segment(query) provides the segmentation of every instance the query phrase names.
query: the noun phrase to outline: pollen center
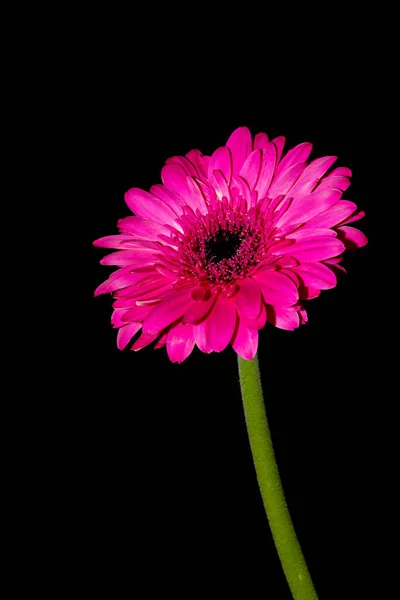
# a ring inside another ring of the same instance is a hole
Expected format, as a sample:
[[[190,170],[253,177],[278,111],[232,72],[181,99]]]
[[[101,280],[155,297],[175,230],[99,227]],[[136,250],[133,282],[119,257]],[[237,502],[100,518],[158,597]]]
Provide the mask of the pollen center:
[[[264,260],[267,252],[269,235],[265,220],[265,212],[262,201],[249,209],[239,197],[235,202],[224,197],[221,201],[217,200],[211,203],[206,214],[194,213],[187,210],[185,214],[181,216],[179,221],[182,231],[174,237],[175,250],[171,250],[172,254],[179,257],[178,272],[183,279],[193,278],[200,282],[207,282],[221,286],[221,289],[227,289],[238,280],[252,273],[259,263]]]
[[[242,242],[239,232],[234,232],[234,233],[224,230],[219,230],[214,237],[211,237],[205,241],[205,255],[208,262],[219,263],[224,259],[230,259],[235,256]]]

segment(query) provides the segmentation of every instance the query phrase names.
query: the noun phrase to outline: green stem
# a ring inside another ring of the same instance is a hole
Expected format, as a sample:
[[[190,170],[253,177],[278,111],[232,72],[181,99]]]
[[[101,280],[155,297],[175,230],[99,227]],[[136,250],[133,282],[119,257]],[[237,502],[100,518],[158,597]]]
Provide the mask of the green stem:
[[[279,557],[294,600],[318,600],[303,554],[294,529],[287,506],[277,466],[265,410],[257,354],[253,360],[248,361],[238,357],[240,383],[245,416],[255,468],[263,502]]]

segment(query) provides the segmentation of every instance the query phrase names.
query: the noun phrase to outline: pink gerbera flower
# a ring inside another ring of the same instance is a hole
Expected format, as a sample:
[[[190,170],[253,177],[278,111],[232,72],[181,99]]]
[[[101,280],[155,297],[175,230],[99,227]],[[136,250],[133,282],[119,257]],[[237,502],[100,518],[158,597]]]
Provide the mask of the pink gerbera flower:
[[[115,298],[112,323],[118,329],[117,344],[122,350],[141,329],[143,330],[131,349],[138,350],[154,341],[156,349],[166,344],[169,359],[180,363],[189,356],[195,345],[203,352],[221,352],[229,343],[242,358],[250,360],[256,355],[258,341],[258,332],[268,322],[280,328],[292,330],[308,320],[300,300],[316,298],[322,290],[332,288],[337,284],[336,274],[345,249],[361,247],[367,243],[366,235],[348,224],[365,216],[354,203],[340,198],[350,184],[351,170],[343,167],[328,171],[337,158],[330,155],[307,163],[313,145],[304,142],[282,155],[285,139],[279,136],[270,142],[265,132],[257,134],[253,141],[248,128],[242,127],[233,132],[225,146],[217,149],[210,158],[193,149],[186,156],[169,158],[161,172],[163,185],[155,185],[147,192],[134,187],[125,194],[125,201],[135,215],[120,220],[118,224],[120,234],[101,238],[93,242],[97,246],[117,249],[102,260],[101,264],[121,267],[96,289],[95,295],[111,292]]]

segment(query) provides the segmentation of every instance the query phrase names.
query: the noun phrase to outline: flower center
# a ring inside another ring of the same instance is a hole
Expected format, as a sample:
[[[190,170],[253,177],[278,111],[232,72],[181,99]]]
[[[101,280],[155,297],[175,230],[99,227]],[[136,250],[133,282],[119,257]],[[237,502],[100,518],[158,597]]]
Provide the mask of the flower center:
[[[253,207],[249,208],[239,205],[240,199],[236,202],[225,198],[213,203],[206,214],[195,214],[191,211],[185,210],[179,221],[183,232],[173,236],[174,243],[176,249],[170,249],[169,253],[177,259],[175,264],[182,279],[195,278],[197,281],[220,285],[227,289],[239,279],[250,274],[259,263],[265,260],[268,246],[269,233],[262,201]]]
[[[211,263],[218,263],[225,259],[233,258],[236,254],[241,244],[242,240],[239,232],[232,232],[220,229],[214,237],[210,237],[205,243],[205,253],[207,261]]]

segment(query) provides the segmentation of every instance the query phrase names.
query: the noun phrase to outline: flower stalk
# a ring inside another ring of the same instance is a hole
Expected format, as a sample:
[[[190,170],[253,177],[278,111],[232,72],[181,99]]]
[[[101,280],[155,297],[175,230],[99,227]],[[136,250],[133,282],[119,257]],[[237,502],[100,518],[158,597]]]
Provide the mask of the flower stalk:
[[[246,423],[258,482],[263,502],[275,544],[285,575],[293,596],[294,600],[317,600],[318,598],[290,517],[279,474],[274,452],[264,404],[257,353],[253,360],[247,361],[238,356],[240,383]]]

